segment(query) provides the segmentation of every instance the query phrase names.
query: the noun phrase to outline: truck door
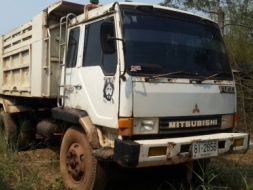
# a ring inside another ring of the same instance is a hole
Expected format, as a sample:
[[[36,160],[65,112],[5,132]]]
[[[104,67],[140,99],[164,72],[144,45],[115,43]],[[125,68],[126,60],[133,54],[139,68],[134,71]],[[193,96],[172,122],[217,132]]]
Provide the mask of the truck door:
[[[70,86],[69,101],[66,101],[67,106],[87,111],[93,123],[99,125],[117,128],[118,119],[119,85],[119,71],[117,51],[108,53],[103,53],[101,49],[100,28],[103,23],[112,23],[114,26],[114,17],[110,17],[82,25],[83,31],[80,38],[79,51],[77,58],[77,64],[67,69],[66,76],[67,80],[66,84]],[[75,46],[71,47],[72,51],[68,50],[68,54],[75,54]],[[78,35],[77,29],[73,29],[72,33]],[[69,48],[72,43],[69,43]],[[78,42],[74,42],[75,45]]]
[[[81,28],[79,27],[75,27],[77,28],[71,28],[69,32],[68,43],[66,63],[66,77],[65,94],[67,106],[70,107],[75,108],[76,106],[76,92],[77,83],[75,75],[76,71],[77,64],[79,60],[78,59],[79,55],[78,50],[79,50],[80,32]]]

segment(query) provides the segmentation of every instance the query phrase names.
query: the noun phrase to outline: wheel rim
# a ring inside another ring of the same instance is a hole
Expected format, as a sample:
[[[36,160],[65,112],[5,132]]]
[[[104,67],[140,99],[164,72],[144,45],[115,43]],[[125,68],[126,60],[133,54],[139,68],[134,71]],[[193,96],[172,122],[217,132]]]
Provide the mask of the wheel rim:
[[[69,148],[67,154],[66,164],[68,172],[71,177],[74,181],[76,183],[81,182],[85,175],[84,149],[81,145],[77,143],[73,143]]]

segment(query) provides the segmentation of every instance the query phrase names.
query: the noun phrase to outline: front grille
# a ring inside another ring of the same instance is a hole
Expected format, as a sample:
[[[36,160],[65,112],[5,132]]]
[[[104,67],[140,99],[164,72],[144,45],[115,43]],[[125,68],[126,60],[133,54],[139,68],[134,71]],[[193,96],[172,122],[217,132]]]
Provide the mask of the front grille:
[[[198,116],[190,117],[192,116],[182,117],[160,118],[159,123],[159,134],[173,134],[177,133],[178,134],[187,133],[191,133],[219,130],[221,125],[221,115],[212,115],[210,116]]]

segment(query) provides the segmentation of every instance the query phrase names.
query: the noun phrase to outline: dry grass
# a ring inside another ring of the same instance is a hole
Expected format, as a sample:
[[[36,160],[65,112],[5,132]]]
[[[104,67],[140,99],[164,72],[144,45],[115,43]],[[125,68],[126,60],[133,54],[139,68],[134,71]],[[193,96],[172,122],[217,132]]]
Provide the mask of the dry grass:
[[[18,152],[13,148],[7,146],[2,137],[0,140],[0,190],[63,190],[64,188],[61,179],[59,170],[58,153],[54,151],[54,149],[47,148],[31,150],[23,152]]]
[[[105,190],[111,190],[115,189],[120,190],[131,190],[135,189],[142,190],[167,190],[171,189],[175,190],[180,189],[195,190],[199,189],[216,190],[253,190],[253,149],[250,149],[246,154],[238,154],[220,157],[211,160],[207,170],[204,174],[200,176],[200,185],[195,185],[183,184],[168,176],[177,172],[181,166],[171,167],[161,167],[135,170],[119,168],[113,168],[117,171],[110,178],[109,184]],[[0,142],[0,190],[64,190],[63,182],[62,182],[59,169],[59,147],[51,148],[39,148],[32,150],[18,152],[8,146],[4,142]]]
[[[228,189],[232,189],[236,190],[240,189],[243,190],[245,189],[250,190],[248,189],[253,190],[253,185],[252,187],[253,181],[253,150],[251,147],[246,154],[237,154],[226,156],[221,157],[213,159],[210,165],[209,164],[209,169],[214,169],[216,174],[218,174],[218,176],[214,181],[213,183],[219,186],[222,186],[227,188]]]
[[[200,183],[198,186],[195,184],[186,184],[174,178],[176,174],[182,177],[183,172],[182,165],[167,167],[142,168],[137,170],[129,169],[125,169],[118,166],[114,167],[114,173],[109,177],[109,181],[106,190],[170,190],[168,189],[176,190],[180,189],[181,190],[200,190],[204,189],[211,190],[253,190],[253,147],[245,154],[239,154],[229,155],[217,158],[211,160],[206,171],[200,177]],[[0,190],[65,190],[59,170],[59,146],[53,147],[43,146],[35,147],[31,150],[18,152],[13,148],[5,143],[4,138],[0,138]]]

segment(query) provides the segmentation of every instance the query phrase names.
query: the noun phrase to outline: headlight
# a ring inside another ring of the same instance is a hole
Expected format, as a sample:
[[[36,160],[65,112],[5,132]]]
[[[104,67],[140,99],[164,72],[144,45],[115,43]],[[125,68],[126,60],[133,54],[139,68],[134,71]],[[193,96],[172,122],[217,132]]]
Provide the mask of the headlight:
[[[146,119],[146,118],[144,119],[136,118],[134,124],[134,134],[157,134],[158,132],[158,118],[150,118]]]
[[[141,129],[140,130],[141,132],[150,131],[154,130],[155,124],[154,120],[142,120],[141,123]]]
[[[221,129],[223,129],[232,128],[233,126],[233,124],[234,114],[230,114],[228,115],[222,115],[221,125]]]

